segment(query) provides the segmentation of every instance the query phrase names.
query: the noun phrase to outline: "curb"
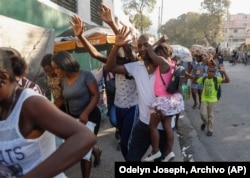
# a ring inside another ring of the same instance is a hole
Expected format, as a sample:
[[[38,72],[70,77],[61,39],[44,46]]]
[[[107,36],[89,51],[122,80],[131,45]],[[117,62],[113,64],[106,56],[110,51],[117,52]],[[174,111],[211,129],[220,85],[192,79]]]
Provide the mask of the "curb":
[[[181,114],[185,116],[184,117],[179,119],[179,128],[178,133],[180,136],[179,135],[179,140],[180,146],[182,150],[184,161],[185,162],[210,162],[212,161],[206,149],[199,139],[199,137],[196,131],[192,125],[190,120],[185,111]]]

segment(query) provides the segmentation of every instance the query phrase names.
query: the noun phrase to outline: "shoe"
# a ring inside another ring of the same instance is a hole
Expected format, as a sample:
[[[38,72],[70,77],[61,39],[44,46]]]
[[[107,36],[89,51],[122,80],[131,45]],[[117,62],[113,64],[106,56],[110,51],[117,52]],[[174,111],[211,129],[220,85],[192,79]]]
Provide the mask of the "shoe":
[[[201,130],[204,131],[205,130],[206,124],[202,124],[201,126]]]
[[[97,149],[97,151],[94,155],[95,158],[93,163],[94,167],[97,167],[100,163],[101,159],[102,151],[101,149]]]
[[[175,157],[175,154],[172,152],[171,152],[161,161],[164,162],[168,162],[172,161]]]
[[[208,131],[206,135],[208,136],[212,136],[214,134],[210,131]]]
[[[196,102],[192,107],[192,109],[195,109],[197,105]]]
[[[161,157],[161,155],[162,155],[160,151],[156,152],[158,153],[152,154],[152,153],[147,157],[144,159],[144,161],[149,162]]]

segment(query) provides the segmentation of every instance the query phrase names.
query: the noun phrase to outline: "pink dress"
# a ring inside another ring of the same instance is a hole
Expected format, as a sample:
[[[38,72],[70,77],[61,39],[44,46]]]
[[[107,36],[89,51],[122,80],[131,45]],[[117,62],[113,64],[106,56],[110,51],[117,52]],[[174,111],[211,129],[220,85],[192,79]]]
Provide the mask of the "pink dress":
[[[156,97],[155,101],[150,105],[151,114],[155,112],[155,109],[161,110],[162,114],[166,116],[169,116],[177,114],[184,110],[184,101],[182,96],[181,93],[179,93],[171,94],[166,91],[166,87],[169,83],[174,70],[174,65],[176,64],[170,63],[170,68],[169,72],[164,74],[160,74],[160,69],[158,65],[156,69],[156,74],[154,86],[154,90]],[[166,85],[164,85],[160,75],[162,75],[162,77]]]

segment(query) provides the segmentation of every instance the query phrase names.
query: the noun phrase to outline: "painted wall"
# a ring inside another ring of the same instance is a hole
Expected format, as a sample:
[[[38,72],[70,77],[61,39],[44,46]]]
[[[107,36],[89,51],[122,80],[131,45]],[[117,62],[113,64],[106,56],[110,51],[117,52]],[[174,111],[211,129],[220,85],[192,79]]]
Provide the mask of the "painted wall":
[[[5,16],[25,22],[35,25],[47,28],[51,28],[55,29],[55,36],[70,28],[70,24],[69,23],[70,17],[73,13],[69,11],[64,9],[53,3],[48,0],[27,0],[23,1],[17,0],[0,0],[0,14]],[[77,60],[80,64],[82,69],[93,69],[99,67],[100,63],[96,60],[91,58],[87,53],[71,53]],[[81,1],[82,5],[83,3],[83,0],[78,0]],[[84,3],[86,3],[86,0],[84,0]],[[88,12],[84,15],[89,14]],[[18,33],[18,26],[17,31]]]

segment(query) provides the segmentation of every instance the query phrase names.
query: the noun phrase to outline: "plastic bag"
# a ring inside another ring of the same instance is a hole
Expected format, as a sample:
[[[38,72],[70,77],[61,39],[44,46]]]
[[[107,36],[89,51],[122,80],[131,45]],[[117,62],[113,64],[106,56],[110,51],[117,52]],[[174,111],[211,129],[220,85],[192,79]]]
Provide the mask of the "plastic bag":
[[[189,85],[185,83],[185,84],[182,85],[183,93],[183,98],[184,100],[188,100],[190,97],[190,91],[191,93],[190,85]]]

